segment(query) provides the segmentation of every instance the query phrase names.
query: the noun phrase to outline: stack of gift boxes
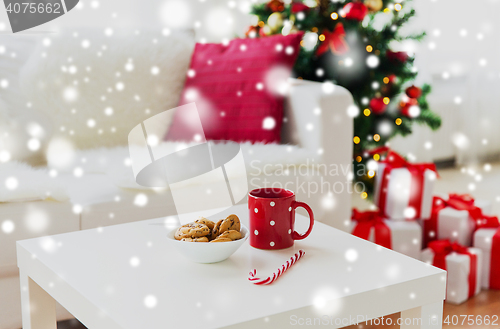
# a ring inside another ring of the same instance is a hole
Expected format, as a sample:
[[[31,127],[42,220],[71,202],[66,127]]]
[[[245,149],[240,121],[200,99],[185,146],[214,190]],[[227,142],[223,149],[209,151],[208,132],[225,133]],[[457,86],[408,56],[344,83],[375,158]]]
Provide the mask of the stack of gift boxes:
[[[447,302],[460,304],[479,293],[481,289],[500,289],[500,224],[497,217],[491,215],[491,203],[481,200],[475,200],[469,195],[451,194],[445,197],[433,195],[433,188],[437,173],[434,165],[425,163],[417,164],[410,163],[398,154],[389,150],[384,159],[379,162],[375,182],[374,202],[379,210],[360,212],[353,208],[351,226],[352,234],[403,254],[423,261],[447,271]]]

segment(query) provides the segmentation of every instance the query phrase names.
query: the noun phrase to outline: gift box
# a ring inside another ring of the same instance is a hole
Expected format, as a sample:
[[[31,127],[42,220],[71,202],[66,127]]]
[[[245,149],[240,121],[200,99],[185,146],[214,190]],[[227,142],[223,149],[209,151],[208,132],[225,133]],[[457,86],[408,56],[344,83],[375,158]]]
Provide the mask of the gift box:
[[[472,246],[472,236],[479,222],[492,216],[485,215],[491,212],[491,203],[484,200],[475,200],[469,195],[450,194],[447,200],[436,195],[433,199],[433,204],[431,216],[427,219],[422,220],[424,235],[424,247],[431,241],[448,239],[461,245],[468,246]]]
[[[351,233],[356,236],[370,241],[387,248],[414,258],[419,259],[422,246],[421,236],[422,232],[420,225],[414,221],[394,221],[386,219],[377,211],[372,211],[360,212],[353,208],[352,219],[350,229]]]
[[[455,304],[460,304],[471,298],[480,292],[481,288],[481,283],[483,256],[481,249],[477,248],[468,248],[446,240],[439,240],[429,243],[429,248],[423,250],[421,254],[421,260],[432,265],[447,271],[447,294],[446,301]]]
[[[474,234],[474,239],[473,243],[474,247],[481,249],[483,253],[483,262],[481,282],[483,288],[500,290],[500,227],[496,226],[495,228],[482,228],[477,230]]]
[[[374,201],[384,216],[393,220],[399,220],[425,218],[430,217],[432,206],[432,198],[434,183],[437,176],[435,165],[431,163],[425,163],[415,164],[409,163],[402,157],[393,151],[389,151],[385,159],[378,163],[375,185]]]

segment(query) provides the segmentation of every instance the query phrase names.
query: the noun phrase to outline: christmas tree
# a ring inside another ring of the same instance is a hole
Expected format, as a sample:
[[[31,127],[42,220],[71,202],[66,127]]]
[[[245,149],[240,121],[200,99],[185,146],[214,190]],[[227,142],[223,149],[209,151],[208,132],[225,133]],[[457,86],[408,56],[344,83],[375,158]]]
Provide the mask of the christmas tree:
[[[357,108],[350,109],[349,113],[354,119],[354,134],[353,138],[355,173],[356,179],[365,181],[368,186],[372,186],[373,171],[358,170],[360,165],[372,159],[379,160],[380,154],[368,151],[385,145],[388,140],[397,134],[406,135],[411,134],[413,122],[427,125],[433,129],[439,128],[442,120],[430,110],[426,97],[432,89],[427,83],[421,87],[414,86],[412,82],[417,76],[413,55],[391,49],[395,44],[411,40],[419,41],[425,36],[425,32],[413,35],[403,35],[399,30],[415,15],[415,11],[410,5],[410,1],[378,0],[353,1],[347,0],[315,0],[293,1],[271,0],[271,1],[254,5],[252,13],[258,17],[258,23],[247,30],[247,37],[258,37],[281,33],[288,34],[297,31],[305,31],[300,53],[293,72],[297,78],[318,81],[329,81],[347,88],[352,94]]]

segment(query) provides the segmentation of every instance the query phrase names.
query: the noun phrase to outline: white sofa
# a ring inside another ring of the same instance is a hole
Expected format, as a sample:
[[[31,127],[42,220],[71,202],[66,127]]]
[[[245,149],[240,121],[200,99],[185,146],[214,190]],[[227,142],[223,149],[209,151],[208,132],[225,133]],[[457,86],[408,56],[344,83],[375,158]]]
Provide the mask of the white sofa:
[[[65,148],[51,150],[51,142],[63,133],[71,141],[68,131],[89,124],[85,118],[96,114],[79,112],[93,111],[85,99],[85,92],[96,93],[92,88],[81,92],[76,116],[67,106],[54,99],[55,91],[50,89],[37,90],[39,76],[49,74],[60,82],[69,77],[58,78],[63,66],[69,64],[64,52],[76,54],[69,63],[74,63],[85,57],[77,54],[75,48],[63,49],[56,43],[66,44],[74,35],[42,45],[38,47],[54,48],[60,57],[47,51],[51,60],[42,64],[34,57],[42,55],[29,39],[20,51],[33,52],[21,55],[27,62],[19,61],[17,70],[12,69],[10,74],[20,81],[19,91],[28,103],[33,100],[33,112],[26,112],[25,118],[37,117],[45,132],[40,139],[42,145],[37,156],[48,157],[48,163],[36,170],[13,163],[0,164],[0,180],[16,176],[21,183],[13,190],[0,191],[0,222],[2,226],[0,233],[0,329],[21,328],[20,296],[15,241],[46,235],[56,234],[158,217],[174,216],[176,212],[169,189],[146,189],[135,184],[128,159],[126,138],[117,137],[107,139],[105,133],[87,137],[78,136],[71,157],[62,169],[57,161],[66,158]],[[285,119],[282,134],[283,145],[258,145],[242,144],[248,175],[249,188],[268,186],[285,186],[296,191],[298,199],[311,205],[318,220],[339,228],[345,228],[350,216],[350,195],[352,147],[352,120],[346,111],[353,104],[351,95],[343,87],[293,80],[286,100]],[[149,116],[171,108],[178,100],[185,72],[175,78],[167,66],[174,64],[178,70],[186,70],[191,48],[190,43],[175,56],[170,56],[171,47],[159,45],[150,39],[133,51],[137,57],[143,53],[145,58],[134,58],[134,65],[150,66],[148,55],[155,60],[162,74],[169,75],[168,79],[160,82],[172,86],[156,95],[164,101],[164,108],[158,100],[149,101],[150,110],[140,117],[129,119],[130,112],[120,112],[119,108],[128,106],[123,100],[124,95],[113,98],[100,108],[114,107],[114,116],[106,119],[109,126],[122,124],[124,137],[127,133],[125,121],[135,125]],[[122,60],[130,47],[137,47],[137,42],[131,43],[124,39],[113,40],[115,49],[99,47],[95,50],[116,56],[98,68],[91,79],[101,79],[113,86],[117,72],[113,62]],[[144,91],[158,90],[158,81],[142,76],[139,88]],[[65,319],[71,316],[60,308],[57,319]],[[8,112],[14,113],[13,103],[5,102]],[[63,132],[60,126],[61,121],[76,128],[66,126]],[[133,89],[134,80],[130,80],[125,88]],[[30,183],[40,182],[35,192]],[[76,70],[85,72],[85,65],[80,65]],[[3,90],[0,98],[9,99]],[[89,35],[90,44],[98,43]],[[147,47],[154,47],[153,57]],[[52,192],[50,196],[44,194],[45,189]],[[95,100],[89,100],[93,105],[98,106]],[[282,170],[286,164],[288,172]],[[122,68],[127,63],[119,63]]]

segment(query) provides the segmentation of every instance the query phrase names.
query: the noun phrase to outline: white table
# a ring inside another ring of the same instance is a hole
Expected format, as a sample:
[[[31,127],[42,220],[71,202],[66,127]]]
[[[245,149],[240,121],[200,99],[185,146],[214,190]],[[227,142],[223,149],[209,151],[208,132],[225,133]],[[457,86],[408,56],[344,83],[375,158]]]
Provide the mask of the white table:
[[[226,261],[215,264],[193,264],[172,248],[165,237],[167,231],[178,225],[175,218],[162,218],[21,241],[17,243],[18,262],[21,278],[23,321],[24,329],[55,329],[55,299],[90,329],[216,328],[230,326],[234,328],[286,328],[313,320],[320,327],[319,320],[330,322],[329,328],[337,328],[402,311],[402,319],[408,322],[402,328],[441,328],[442,309],[445,296],[446,272],[399,254],[317,222],[310,236],[305,240],[297,241],[294,248],[278,251],[265,251],[252,248],[247,242]],[[273,272],[300,248],[307,254],[271,286],[257,286],[247,280],[249,271],[256,268],[258,276],[264,277]],[[236,213],[244,223],[248,222],[246,205],[224,211],[221,218],[230,213]],[[298,230],[305,230],[309,220],[297,215]]]

